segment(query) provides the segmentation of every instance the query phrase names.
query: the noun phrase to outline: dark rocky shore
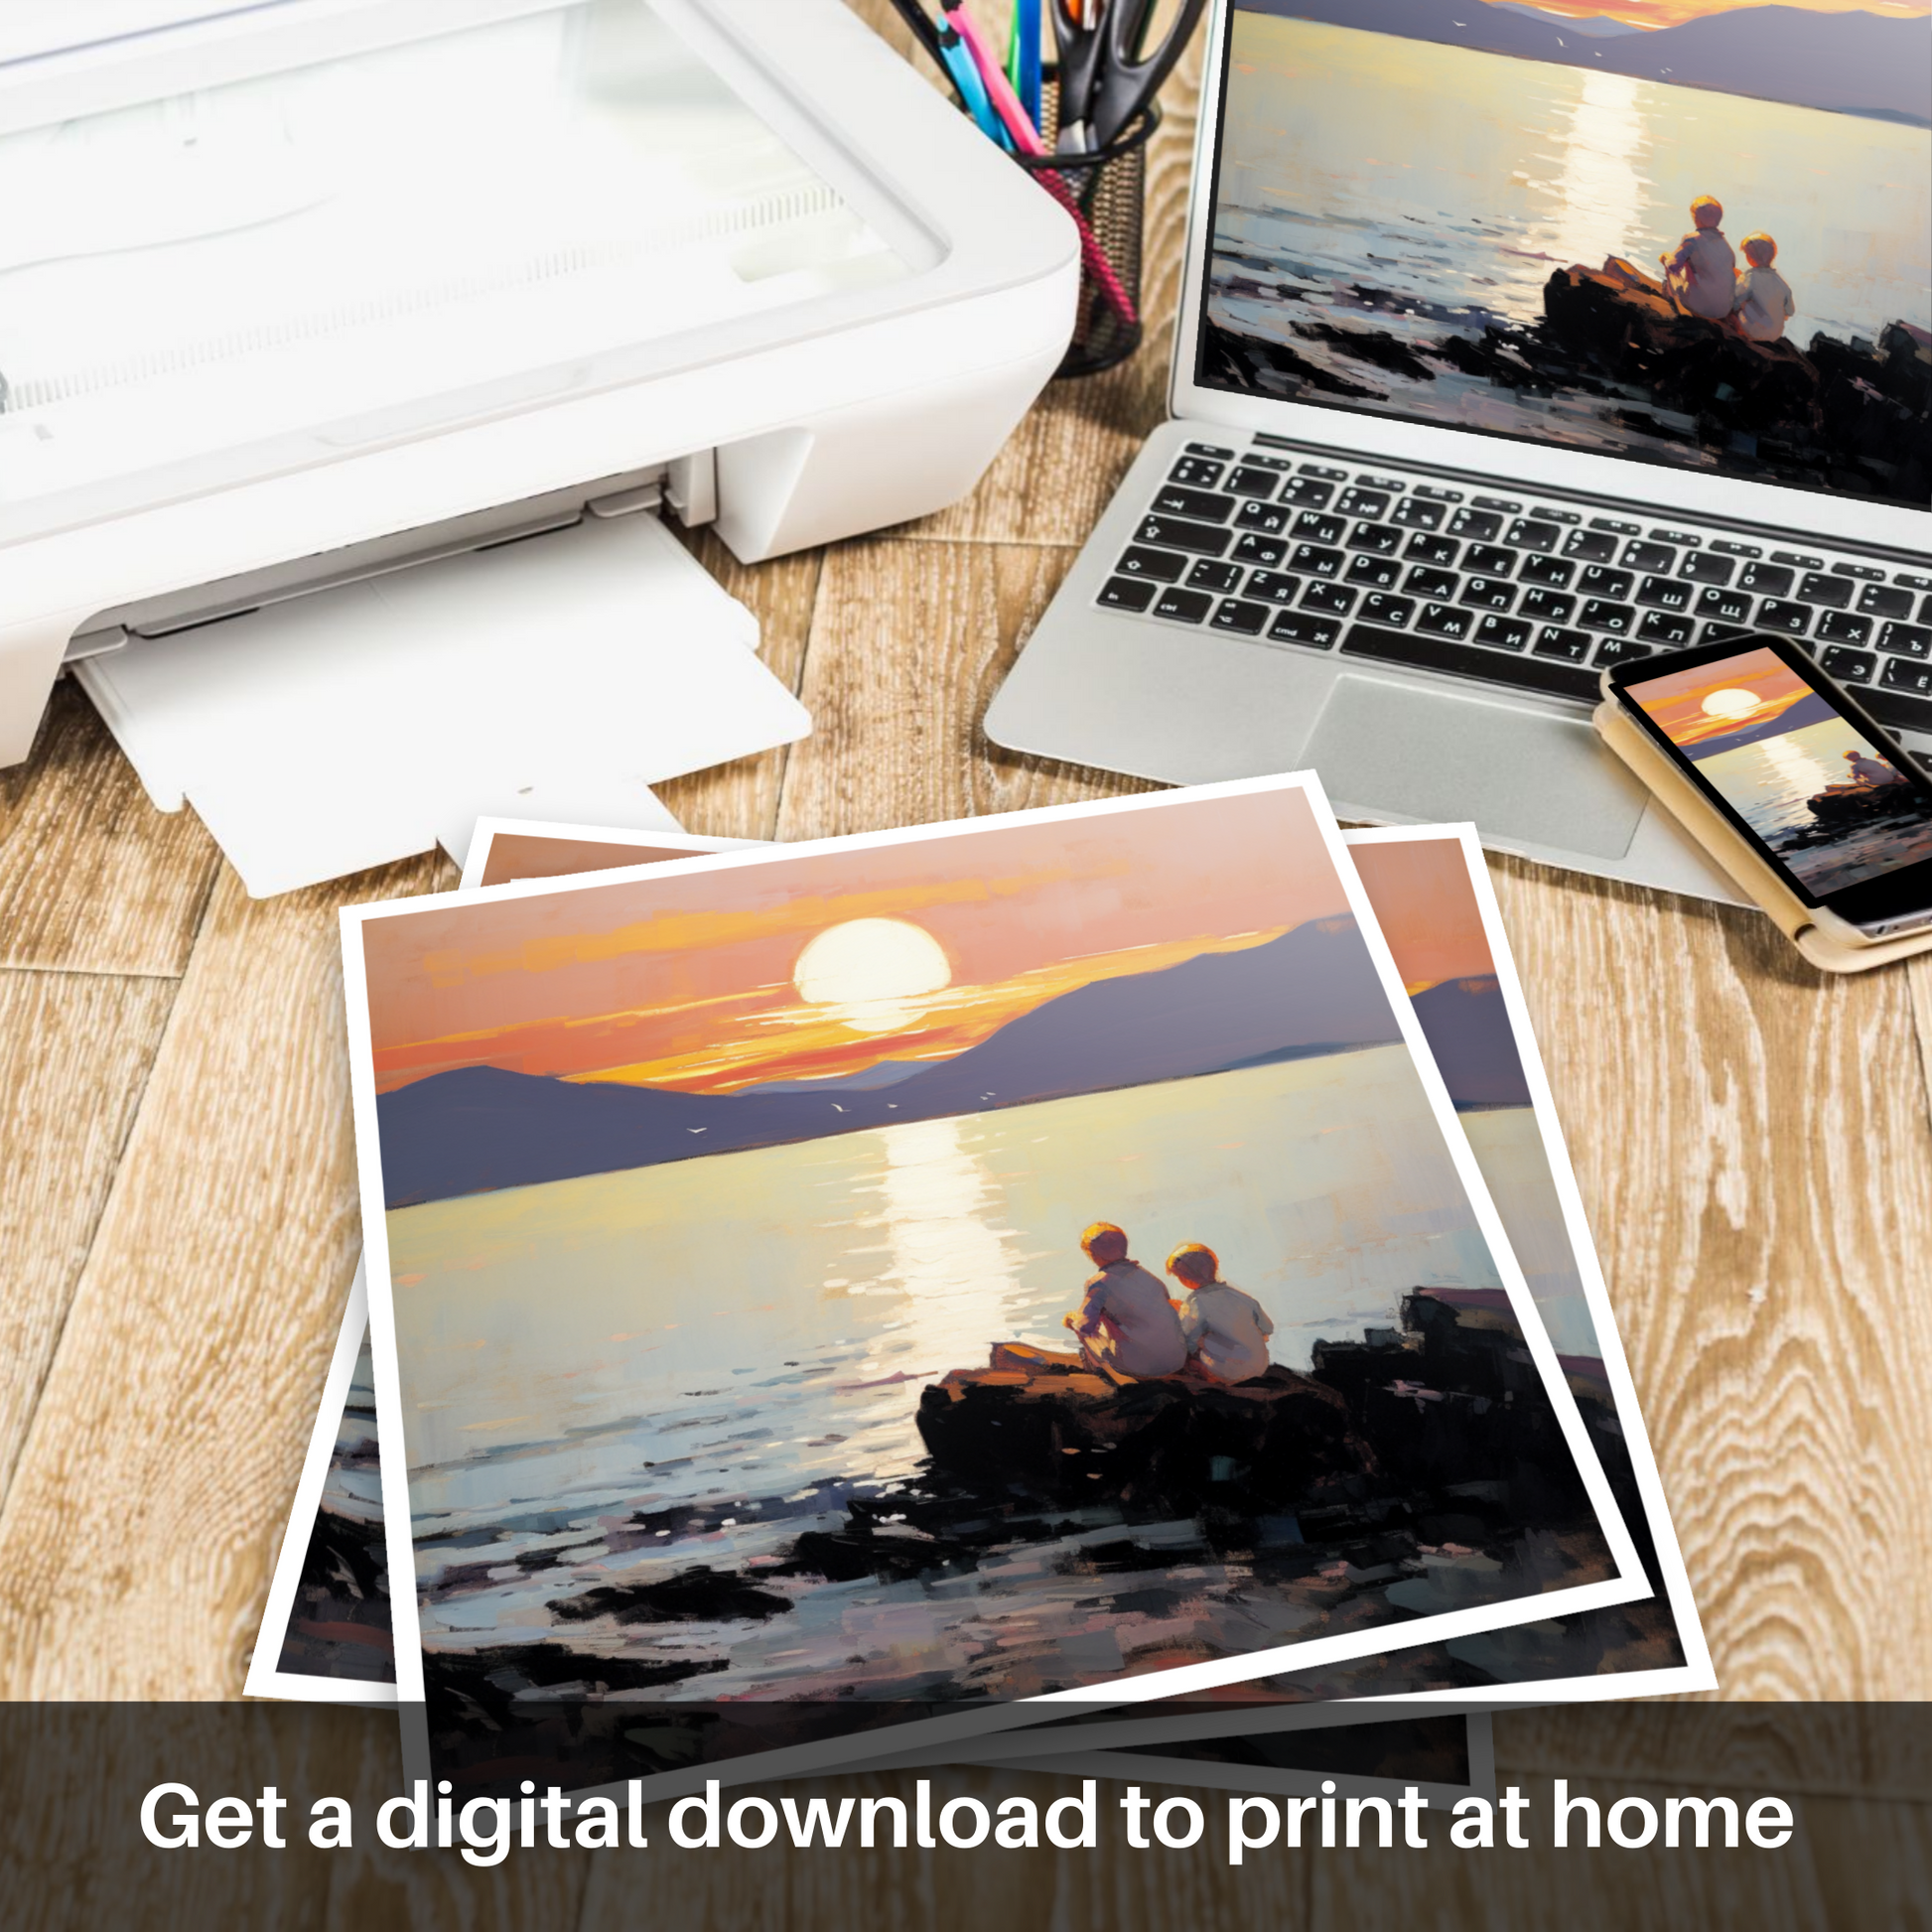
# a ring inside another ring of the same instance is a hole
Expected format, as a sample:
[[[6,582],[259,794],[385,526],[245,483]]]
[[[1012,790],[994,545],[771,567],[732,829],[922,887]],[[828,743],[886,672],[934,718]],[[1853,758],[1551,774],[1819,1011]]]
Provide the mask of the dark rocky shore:
[[[1040,1632],[1041,1668],[1021,1692],[974,1687],[974,1676],[870,1684],[864,1698],[775,1695],[704,1704],[702,1678],[726,1667],[636,1642],[723,1622],[785,1628],[806,1588],[846,1585],[909,1600],[956,1595],[961,1579],[1034,1548],[1034,1566],[1095,1614],[1161,1617],[1209,1598],[1206,1628],[1240,1629],[1243,1607],[1265,1597],[1318,1615],[1329,1630],[1430,1613],[1606,1574],[1606,1554],[1553,1411],[1501,1291],[1420,1290],[1404,1299],[1400,1326],[1317,1346],[1307,1376],[1280,1367],[1232,1389],[1183,1376],[1114,1388],[1080,1371],[958,1370],[924,1390],[918,1422],[930,1455],[916,1478],[849,1504],[838,1527],[799,1533],[779,1560],[749,1574],[697,1565],[641,1585],[617,1583],[553,1601],[554,1623],[541,1641],[424,1655],[438,1771],[477,1789],[506,1788],[523,1776],[561,1775],[579,1787],[961,1709],[961,1702],[1047,1688],[1060,1661],[1053,1627]],[[1607,1461],[1624,1462],[1612,1408],[1587,1383],[1579,1398]],[[1026,1613],[1026,1589],[988,1607]],[[573,1624],[598,1626],[596,1640],[573,1640]],[[1390,1667],[1413,1689],[1406,1651]],[[1483,1677],[1446,1663],[1449,1681]],[[651,1697],[678,1685],[674,1704]]]
[[[1603,427],[1700,452],[1733,469],[1774,481],[1916,503],[1932,501],[1932,336],[1900,321],[1886,325],[1875,342],[1814,334],[1808,343],[1753,344],[1699,318],[1679,314],[1650,279],[1612,259],[1599,271],[1579,265],[1554,271],[1544,289],[1544,315],[1532,326],[1493,322],[1472,326],[1471,319],[1359,283],[1339,294],[1333,307],[1314,309],[1300,289],[1264,280],[1252,263],[1227,287],[1283,304],[1285,336],[1266,339],[1209,322],[1202,331],[1201,381],[1265,395],[1389,401],[1378,372],[1430,383],[1452,371],[1523,398],[1587,399]],[[1435,322],[1443,333],[1429,344],[1373,323],[1376,313]]]

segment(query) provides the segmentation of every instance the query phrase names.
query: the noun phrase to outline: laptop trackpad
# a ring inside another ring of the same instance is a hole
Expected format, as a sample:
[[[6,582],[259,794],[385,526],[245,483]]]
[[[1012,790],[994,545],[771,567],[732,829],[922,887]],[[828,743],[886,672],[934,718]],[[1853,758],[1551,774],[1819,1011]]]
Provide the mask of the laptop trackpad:
[[[1537,715],[1502,704],[1371,677],[1343,675],[1322,710],[1302,761],[1316,767],[1331,798],[1422,821],[1475,820],[1482,834],[1606,859],[1620,858],[1628,849],[1647,805],[1648,793],[1600,744],[1587,722]]]

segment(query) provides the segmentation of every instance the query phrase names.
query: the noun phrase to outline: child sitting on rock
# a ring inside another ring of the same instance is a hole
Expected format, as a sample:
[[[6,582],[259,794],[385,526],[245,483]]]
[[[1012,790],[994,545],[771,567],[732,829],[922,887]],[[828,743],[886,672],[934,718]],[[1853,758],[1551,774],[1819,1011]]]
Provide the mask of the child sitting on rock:
[[[1267,1338],[1275,1330],[1271,1317],[1252,1296],[1219,1280],[1219,1260],[1213,1251],[1200,1243],[1187,1243],[1170,1255],[1166,1268],[1187,1291],[1180,1307],[1180,1327],[1194,1364],[1210,1379],[1224,1383],[1238,1383],[1265,1373],[1270,1361]]]
[[[1734,324],[1742,336],[1753,342],[1768,343],[1782,339],[1786,321],[1795,314],[1795,304],[1790,287],[1771,265],[1778,251],[1775,239],[1760,231],[1745,238],[1740,247],[1750,268],[1737,275],[1732,305]]]
[[[1735,257],[1721,227],[1725,209],[1714,197],[1701,196],[1690,205],[1695,231],[1683,237],[1674,255],[1659,257],[1666,270],[1666,288],[1682,311],[1721,323],[1730,315],[1735,289]]]

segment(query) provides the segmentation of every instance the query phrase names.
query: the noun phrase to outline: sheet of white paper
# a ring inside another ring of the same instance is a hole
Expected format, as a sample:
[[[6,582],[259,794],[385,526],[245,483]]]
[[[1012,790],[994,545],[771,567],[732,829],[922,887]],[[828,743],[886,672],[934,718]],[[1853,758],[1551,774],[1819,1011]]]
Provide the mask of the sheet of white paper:
[[[255,897],[271,896],[443,846],[461,861],[480,816],[534,816],[664,830],[676,824],[648,789],[654,782],[795,740],[810,730],[804,707],[755,656],[758,624],[651,515],[606,519],[366,579],[81,661],[76,673],[163,810],[193,803]]]

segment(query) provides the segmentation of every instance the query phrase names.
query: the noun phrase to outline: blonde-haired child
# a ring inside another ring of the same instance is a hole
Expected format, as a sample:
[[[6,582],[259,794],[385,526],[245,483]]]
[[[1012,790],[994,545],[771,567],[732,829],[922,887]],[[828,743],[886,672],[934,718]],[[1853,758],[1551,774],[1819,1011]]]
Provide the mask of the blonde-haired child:
[[[1731,313],[1739,333],[1753,342],[1770,343],[1782,339],[1786,321],[1796,313],[1791,288],[1771,265],[1777,253],[1776,240],[1761,231],[1745,238],[1740,247],[1750,267],[1737,275]]]
[[[1695,229],[1684,237],[1673,255],[1659,257],[1666,270],[1666,288],[1682,311],[1721,323],[1730,312],[1736,259],[1721,228],[1724,209],[1715,197],[1700,196],[1689,207]]]

